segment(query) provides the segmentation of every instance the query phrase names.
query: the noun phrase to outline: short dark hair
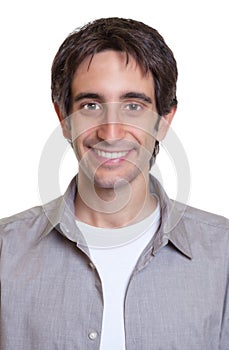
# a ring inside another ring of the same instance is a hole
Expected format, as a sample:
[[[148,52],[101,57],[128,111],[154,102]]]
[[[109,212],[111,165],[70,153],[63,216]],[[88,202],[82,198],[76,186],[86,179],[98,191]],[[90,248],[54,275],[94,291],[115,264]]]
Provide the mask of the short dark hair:
[[[71,85],[74,73],[78,67],[87,56],[92,58],[95,54],[109,49],[126,53],[126,64],[130,54],[146,74],[150,71],[153,76],[155,88],[155,99],[157,111],[160,116],[170,113],[172,106],[177,106],[176,89],[177,74],[178,76],[176,61],[172,52],[165,42],[162,36],[153,28],[141,22],[134,20],[114,17],[98,19],[89,23],[84,26],[73,31],[64,41],[60,47],[54,59],[52,67],[52,79],[51,83],[52,95],[52,100],[58,104],[61,111],[65,117],[70,113],[71,107]],[[155,157],[159,150],[159,145],[157,141],[155,147],[153,156]]]

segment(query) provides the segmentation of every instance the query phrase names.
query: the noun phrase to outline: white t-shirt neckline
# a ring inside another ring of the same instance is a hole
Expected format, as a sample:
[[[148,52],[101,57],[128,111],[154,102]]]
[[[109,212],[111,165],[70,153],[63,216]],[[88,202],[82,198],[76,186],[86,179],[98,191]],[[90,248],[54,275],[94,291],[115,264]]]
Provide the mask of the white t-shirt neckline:
[[[160,217],[160,211],[159,200],[157,206],[153,213],[141,221],[134,224],[118,228],[103,228],[89,225],[76,219],[76,223],[83,235],[85,240],[86,245],[90,248],[97,248],[101,249],[116,248],[130,243],[136,240],[143,235],[146,230],[153,224],[156,218]]]

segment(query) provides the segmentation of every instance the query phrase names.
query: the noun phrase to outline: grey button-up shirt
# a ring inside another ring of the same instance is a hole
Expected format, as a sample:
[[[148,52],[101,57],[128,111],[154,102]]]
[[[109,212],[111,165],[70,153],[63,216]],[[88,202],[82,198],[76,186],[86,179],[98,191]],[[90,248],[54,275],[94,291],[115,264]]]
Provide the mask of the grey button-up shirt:
[[[76,193],[76,181],[73,180],[64,196],[59,198],[44,206],[34,208],[9,218],[0,220],[1,256],[0,266],[1,295],[0,350],[99,350],[103,310],[103,296],[100,278],[92,263],[75,222],[74,211],[74,200]],[[124,307],[126,350],[229,350],[229,221],[224,218],[195,209],[170,201],[162,188],[156,179],[151,178],[151,191],[156,193],[159,198],[161,207],[161,221],[160,228],[142,254],[131,276],[126,293]]]

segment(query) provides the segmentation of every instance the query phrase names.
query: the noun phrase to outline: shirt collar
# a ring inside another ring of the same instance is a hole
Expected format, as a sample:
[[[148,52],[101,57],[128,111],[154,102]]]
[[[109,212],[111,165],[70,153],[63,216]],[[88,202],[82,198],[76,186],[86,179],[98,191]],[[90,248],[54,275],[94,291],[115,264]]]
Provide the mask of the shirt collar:
[[[177,202],[170,199],[169,198],[160,183],[156,178],[151,175],[150,178],[150,193],[156,193],[159,199],[161,208],[161,224],[158,232],[155,236],[153,254],[155,254],[165,245],[170,241],[174,246],[186,256],[192,260],[192,254],[185,225],[183,218],[186,209],[186,205],[182,203],[182,205]]]
[[[150,174],[150,192],[157,195],[160,203],[161,213],[161,223],[158,231],[154,238],[154,243],[153,254],[155,254],[165,245],[170,242],[181,252],[186,256],[191,259],[192,255],[187,233],[183,219],[186,206],[184,205],[178,205],[178,203],[169,199],[165,191],[158,180]],[[64,235],[70,240],[77,243],[78,246],[84,243],[83,238],[76,224],[74,204],[77,191],[77,176],[73,178],[64,195],[43,206],[43,210],[48,220],[47,228],[42,232],[41,238],[45,236],[51,232],[53,228],[56,228],[60,233]]]
[[[48,203],[43,206],[43,210],[48,220],[47,226],[45,230],[41,235],[41,238],[49,234],[54,228],[58,230],[61,234],[63,234],[72,241],[77,242],[79,241],[79,231],[76,225],[75,220],[74,204],[77,191],[77,176],[72,179],[64,195]]]

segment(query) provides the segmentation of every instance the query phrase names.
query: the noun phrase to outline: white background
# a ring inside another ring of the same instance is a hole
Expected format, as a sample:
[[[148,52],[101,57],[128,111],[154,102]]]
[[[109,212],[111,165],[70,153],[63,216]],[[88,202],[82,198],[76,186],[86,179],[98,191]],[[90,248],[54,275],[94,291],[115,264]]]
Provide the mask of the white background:
[[[179,70],[178,93],[179,107],[173,126],[184,147],[190,163],[192,183],[189,204],[199,208],[229,217],[228,196],[229,192],[228,185],[229,174],[228,153],[229,114],[228,110],[229,92],[229,43],[228,39],[229,27],[227,1],[195,0],[189,2],[180,0],[102,1],[80,1],[60,0],[50,1],[12,0],[0,4],[0,102],[0,167],[0,217],[8,216],[40,203],[38,183],[38,172],[40,157],[46,141],[58,125],[58,121],[53,109],[50,97],[50,69],[53,58],[58,48],[67,35],[74,29],[96,18],[114,16],[133,18],[144,22],[159,30],[174,53],[177,60]],[[162,148],[158,161],[158,165],[163,175],[163,184],[171,197],[176,198],[176,175],[170,159]],[[62,193],[77,169],[77,164],[71,153],[67,152],[60,169],[60,186]]]

